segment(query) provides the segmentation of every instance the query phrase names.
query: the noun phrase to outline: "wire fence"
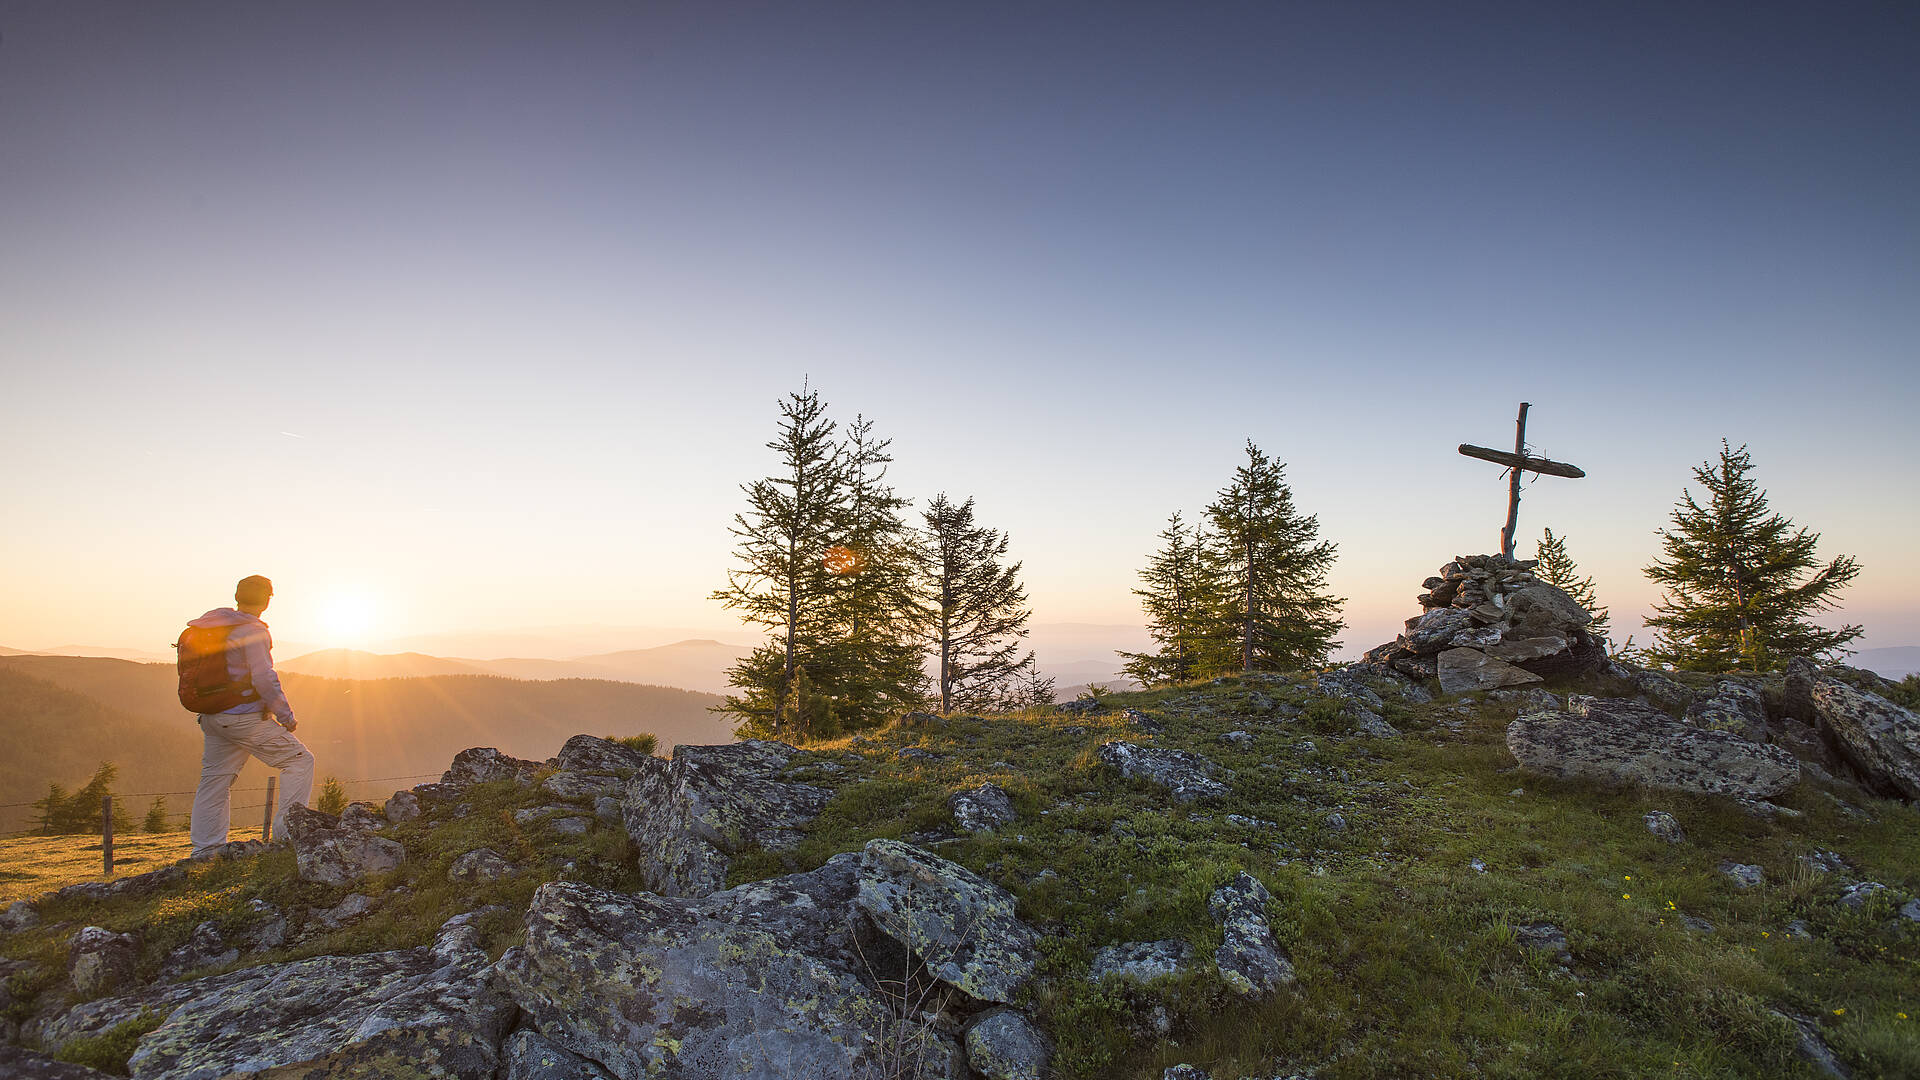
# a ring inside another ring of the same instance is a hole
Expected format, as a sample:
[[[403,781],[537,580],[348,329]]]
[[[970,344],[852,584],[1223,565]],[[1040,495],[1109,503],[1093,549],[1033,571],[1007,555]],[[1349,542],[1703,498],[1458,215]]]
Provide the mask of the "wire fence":
[[[335,780],[344,787],[359,785],[436,778],[443,774],[434,773],[374,778],[345,778],[329,777],[322,780]],[[196,790],[180,791],[113,793],[114,799],[123,800],[150,798],[192,797],[198,795]],[[0,811],[42,806],[46,801],[42,799],[24,802],[0,804]],[[15,829],[0,833],[0,838],[36,835],[48,835],[35,828]],[[191,819],[191,808],[184,810],[169,811],[165,815],[169,822],[185,823]],[[228,794],[263,794],[274,789],[264,786],[230,789]],[[262,803],[229,806],[231,811],[264,810],[268,804]],[[98,839],[94,833],[73,833],[68,835]],[[129,814],[138,817],[138,812],[129,809]]]

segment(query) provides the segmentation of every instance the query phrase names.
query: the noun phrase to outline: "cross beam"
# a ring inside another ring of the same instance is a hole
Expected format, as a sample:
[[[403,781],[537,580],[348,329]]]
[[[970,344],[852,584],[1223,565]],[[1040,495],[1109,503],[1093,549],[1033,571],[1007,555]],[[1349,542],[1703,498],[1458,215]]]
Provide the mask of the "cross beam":
[[[1521,475],[1525,472],[1579,479],[1587,474],[1578,466],[1526,455],[1524,441],[1526,418],[1531,403],[1521,402],[1517,419],[1515,446],[1511,453],[1469,444],[1459,444],[1459,454],[1505,466],[1510,474],[1508,510],[1506,523],[1501,532],[1502,555],[1511,558],[1514,550]]]

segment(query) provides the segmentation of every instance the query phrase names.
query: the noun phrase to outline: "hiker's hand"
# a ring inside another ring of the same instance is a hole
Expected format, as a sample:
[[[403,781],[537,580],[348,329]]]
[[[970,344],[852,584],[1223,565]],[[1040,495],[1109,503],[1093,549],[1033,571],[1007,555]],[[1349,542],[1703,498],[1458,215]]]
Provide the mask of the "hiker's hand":
[[[287,732],[291,733],[297,728],[297,721],[291,716],[277,717],[275,718]]]

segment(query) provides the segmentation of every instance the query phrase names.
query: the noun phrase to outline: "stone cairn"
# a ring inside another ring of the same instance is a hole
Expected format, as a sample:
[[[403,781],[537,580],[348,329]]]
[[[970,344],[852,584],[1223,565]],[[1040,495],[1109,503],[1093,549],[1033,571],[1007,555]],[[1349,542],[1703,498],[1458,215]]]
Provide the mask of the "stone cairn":
[[[1438,678],[1445,693],[1520,685],[1541,681],[1543,676],[1596,670],[1606,662],[1605,643],[1587,632],[1592,616],[1563,591],[1539,580],[1532,572],[1537,562],[1497,554],[1458,556],[1423,582],[1422,614],[1406,621],[1406,633],[1366,653],[1366,659],[1417,679]]]

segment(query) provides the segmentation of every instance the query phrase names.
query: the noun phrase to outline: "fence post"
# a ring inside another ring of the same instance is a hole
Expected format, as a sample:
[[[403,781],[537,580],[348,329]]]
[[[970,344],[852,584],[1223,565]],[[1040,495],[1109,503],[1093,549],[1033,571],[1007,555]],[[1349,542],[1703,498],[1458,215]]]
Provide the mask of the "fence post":
[[[112,795],[103,796],[103,874],[111,877],[114,867],[113,840]]]
[[[266,842],[271,842],[272,822],[275,810],[275,791],[277,776],[269,776],[267,780],[266,797],[262,830],[262,839]]]

